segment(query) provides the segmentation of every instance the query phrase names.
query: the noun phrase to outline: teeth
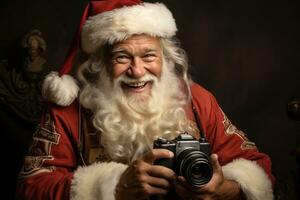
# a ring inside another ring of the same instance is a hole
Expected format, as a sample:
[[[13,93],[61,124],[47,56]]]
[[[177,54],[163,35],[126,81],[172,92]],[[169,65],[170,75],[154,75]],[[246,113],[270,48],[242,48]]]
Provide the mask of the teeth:
[[[140,87],[144,86],[147,82],[130,82],[132,83],[127,83],[125,84],[131,87]]]

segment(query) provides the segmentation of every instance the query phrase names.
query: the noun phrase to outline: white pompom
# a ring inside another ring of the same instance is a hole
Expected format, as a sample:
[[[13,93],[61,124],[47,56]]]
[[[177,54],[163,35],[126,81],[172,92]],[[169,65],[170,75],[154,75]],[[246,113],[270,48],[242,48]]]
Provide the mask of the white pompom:
[[[77,82],[72,76],[68,75],[64,75],[60,77],[57,72],[52,71],[52,72],[47,75],[43,83],[42,92],[43,97],[48,101],[55,103],[58,105],[63,106],[67,106],[71,104],[77,97],[78,95],[79,87],[77,84]]]

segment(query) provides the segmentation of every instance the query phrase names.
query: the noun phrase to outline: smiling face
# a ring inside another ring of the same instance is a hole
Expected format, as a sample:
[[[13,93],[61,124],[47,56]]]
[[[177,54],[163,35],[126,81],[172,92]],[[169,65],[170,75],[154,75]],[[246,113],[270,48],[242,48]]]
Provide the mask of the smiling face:
[[[86,62],[82,65],[79,71],[79,77],[85,78],[85,70],[87,79],[83,79],[84,87],[80,94],[80,101],[83,106],[89,109],[94,113],[93,124],[97,130],[101,131],[101,143],[107,151],[112,159],[122,162],[130,162],[134,160],[152,147],[153,141],[159,137],[163,137],[168,139],[172,139],[180,133],[187,131],[193,135],[193,130],[189,123],[184,109],[187,104],[188,96],[182,89],[182,78],[175,70],[175,63],[173,58],[178,59],[178,63],[185,63],[184,59],[176,52],[179,50],[176,44],[163,38],[156,38],[144,35],[136,35],[124,41],[111,45],[107,44],[102,48]],[[172,58],[171,53],[176,53]],[[92,82],[95,86],[91,85]]]
[[[150,94],[153,82],[160,78],[162,71],[162,49],[160,44],[159,39],[146,35],[135,35],[122,42],[116,44],[112,47],[111,54],[112,74],[113,80],[118,80],[123,91],[125,95],[140,94],[138,93],[146,94]]]

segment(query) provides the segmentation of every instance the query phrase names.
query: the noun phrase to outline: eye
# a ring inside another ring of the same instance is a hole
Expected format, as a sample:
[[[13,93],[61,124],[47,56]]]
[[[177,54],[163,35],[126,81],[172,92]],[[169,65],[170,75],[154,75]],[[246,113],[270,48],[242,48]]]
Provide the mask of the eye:
[[[143,60],[146,62],[151,62],[155,60],[157,56],[155,55],[157,54],[152,53],[148,53],[143,56]]]
[[[114,61],[121,64],[125,64],[130,62],[131,61],[131,57],[125,54],[118,54],[120,55],[115,55],[113,59]]]

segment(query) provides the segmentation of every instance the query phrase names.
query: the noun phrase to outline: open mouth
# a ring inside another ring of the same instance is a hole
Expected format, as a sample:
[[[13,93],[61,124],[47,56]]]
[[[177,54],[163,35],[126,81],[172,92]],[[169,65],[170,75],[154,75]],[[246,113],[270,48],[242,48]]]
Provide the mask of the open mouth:
[[[123,89],[133,92],[142,92],[151,85],[152,81],[143,81],[139,82],[122,82],[122,85]]]

